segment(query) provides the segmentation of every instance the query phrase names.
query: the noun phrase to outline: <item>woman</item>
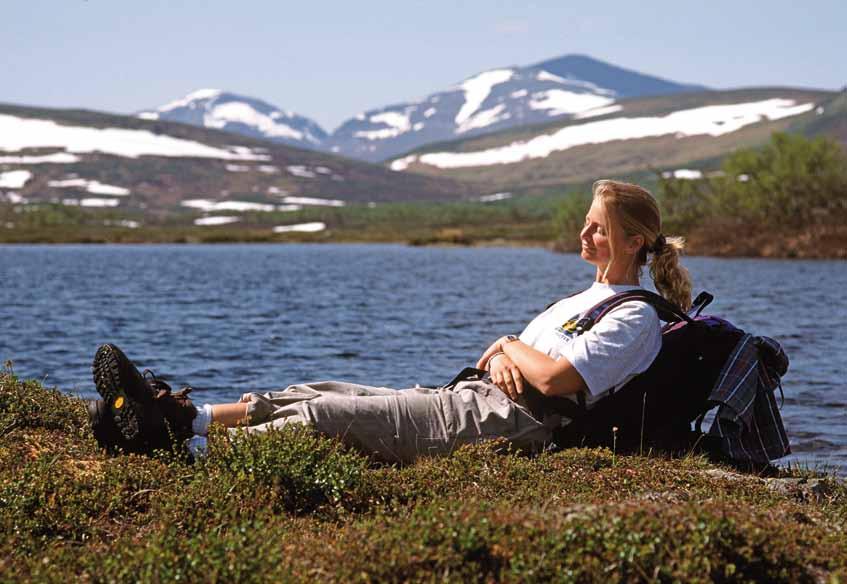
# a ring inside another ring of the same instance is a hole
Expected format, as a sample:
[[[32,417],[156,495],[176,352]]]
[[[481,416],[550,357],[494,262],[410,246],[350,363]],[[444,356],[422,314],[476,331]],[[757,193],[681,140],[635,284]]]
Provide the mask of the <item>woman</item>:
[[[574,399],[582,392],[588,407],[648,368],[661,348],[660,322],[654,309],[646,303],[631,300],[615,309],[584,334],[576,335],[572,326],[584,311],[617,292],[640,288],[641,268],[647,263],[658,293],[686,310],[689,306],[691,285],[687,271],[678,264],[683,240],[662,236],[659,209],[651,193],[636,185],[603,179],[593,185],[593,200],[581,232],[581,258],[596,267],[595,280],[589,289],[558,302],[531,321],[519,337],[509,335],[499,338],[484,351],[476,366],[489,372],[491,378],[461,382],[451,389],[416,388],[401,390],[377,388],[334,381],[290,386],[285,391],[245,394],[238,403],[194,407],[183,392],[172,394],[168,386],[152,377],[144,378],[116,346],[106,344],[98,350],[93,366],[96,388],[104,399],[89,405],[96,437],[106,448],[148,452],[193,435],[204,436],[213,421],[228,427],[245,426],[250,432],[294,422],[308,425],[388,461],[410,461],[420,456],[446,453],[461,445],[502,436],[520,448],[534,450],[547,444],[563,418],[551,413],[531,413],[525,397],[531,392]]]

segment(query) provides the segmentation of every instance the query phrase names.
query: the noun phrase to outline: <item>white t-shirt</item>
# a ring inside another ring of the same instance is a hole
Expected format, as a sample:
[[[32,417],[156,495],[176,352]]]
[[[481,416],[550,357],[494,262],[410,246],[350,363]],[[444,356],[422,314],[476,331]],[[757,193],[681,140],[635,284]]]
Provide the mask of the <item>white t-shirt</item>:
[[[588,310],[601,301],[617,293],[641,288],[628,285],[611,285],[595,282],[590,288],[576,295],[561,300],[533,319],[519,337],[521,341],[557,360],[564,357],[576,368],[588,387],[587,406],[591,405],[606,395],[613,388],[619,388],[636,375],[645,371],[653,362],[661,347],[661,325],[655,309],[645,302],[635,301],[626,302],[609,312],[588,331],[580,335],[568,329]]]

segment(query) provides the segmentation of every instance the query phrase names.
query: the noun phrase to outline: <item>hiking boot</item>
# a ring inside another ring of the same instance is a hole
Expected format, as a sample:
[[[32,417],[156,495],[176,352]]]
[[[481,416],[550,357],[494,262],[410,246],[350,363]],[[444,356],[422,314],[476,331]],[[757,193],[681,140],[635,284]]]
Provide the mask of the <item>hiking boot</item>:
[[[94,437],[100,446],[110,452],[114,452],[120,449],[120,444],[126,442],[121,432],[110,413],[108,408],[103,400],[91,400],[86,403],[89,420]]]
[[[92,368],[96,389],[103,398],[102,413],[98,419],[101,425],[100,434],[108,444],[120,444],[109,430],[109,422],[103,419],[110,417],[128,451],[150,453],[158,449],[170,449],[192,436],[191,422],[196,415],[196,409],[186,395],[192,390],[188,388],[172,394],[171,387],[148,370],[143,375],[117,346],[107,343],[97,350]]]
[[[154,404],[162,414],[176,440],[182,441],[193,436],[192,423],[197,414],[197,409],[187,395],[194,389],[187,385],[174,393],[170,385],[156,377],[152,371],[146,369],[143,374],[153,393]]]
[[[120,349],[116,345],[107,344],[98,348],[92,366],[92,371],[96,389],[102,397],[115,423],[124,439],[130,441],[139,437],[142,419],[155,417],[149,407],[152,403],[152,393],[143,376]]]
[[[95,439],[101,447],[111,454],[122,452],[144,452],[143,444],[139,440],[127,441],[121,432],[104,400],[89,400],[86,404],[91,428]]]

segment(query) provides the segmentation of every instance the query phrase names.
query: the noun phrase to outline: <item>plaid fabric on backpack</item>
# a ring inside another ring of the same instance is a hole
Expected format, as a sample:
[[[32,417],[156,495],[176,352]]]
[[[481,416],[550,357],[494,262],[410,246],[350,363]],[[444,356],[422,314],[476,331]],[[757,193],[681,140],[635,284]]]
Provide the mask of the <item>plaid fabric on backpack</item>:
[[[714,298],[705,292],[698,296],[690,312],[686,313],[657,294],[644,290],[634,290],[613,295],[586,312],[577,324],[579,333],[587,331],[606,314],[624,302],[637,300],[651,304],[665,324],[662,333],[662,348],[652,365],[617,391],[601,400],[590,410],[566,398],[548,397],[532,391],[531,408],[537,414],[558,413],[570,421],[554,433],[556,446],[613,446],[619,451],[646,451],[650,448],[673,449],[690,448],[696,444],[737,464],[764,464],[791,452],[773,394],[788,365],[784,352],[773,339],[753,337],[723,319],[699,314]],[[699,430],[704,414],[717,405],[718,410],[709,433],[703,436]],[[695,421],[698,429],[691,430]]]

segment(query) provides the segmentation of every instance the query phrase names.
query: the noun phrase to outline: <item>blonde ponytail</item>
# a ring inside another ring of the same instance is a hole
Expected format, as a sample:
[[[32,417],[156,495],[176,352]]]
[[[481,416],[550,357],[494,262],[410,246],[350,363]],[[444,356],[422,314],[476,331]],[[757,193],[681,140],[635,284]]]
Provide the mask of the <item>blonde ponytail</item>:
[[[685,245],[684,239],[680,237],[659,237],[659,244],[664,240],[664,245],[657,246],[649,263],[649,271],[657,291],[665,298],[685,310],[689,309],[691,305],[691,294],[692,286],[689,271],[680,264],[680,258]]]

